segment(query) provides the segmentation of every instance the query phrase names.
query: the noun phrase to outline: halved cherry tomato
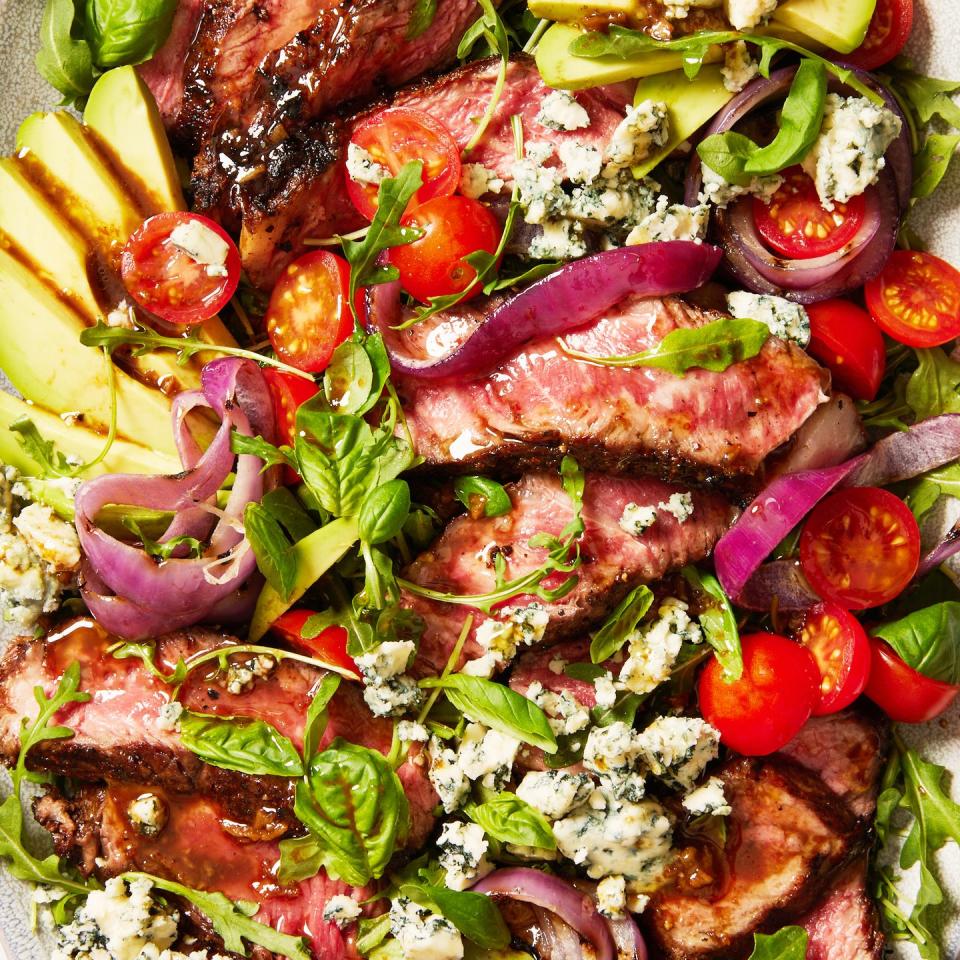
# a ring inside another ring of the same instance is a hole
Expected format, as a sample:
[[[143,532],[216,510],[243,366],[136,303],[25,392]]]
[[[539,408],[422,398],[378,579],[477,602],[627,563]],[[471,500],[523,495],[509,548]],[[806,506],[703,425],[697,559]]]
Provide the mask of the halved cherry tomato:
[[[266,315],[266,329],[274,349],[281,360],[306,372],[319,372],[326,368],[336,347],[352,334],[355,324],[348,304],[350,269],[346,261],[330,252],[321,250],[309,253],[296,260],[285,269],[273,290]],[[363,319],[363,299],[358,295],[357,302],[358,315]]]
[[[825,600],[831,601],[846,609],[863,609],[878,606],[895,598],[911,581],[918,567],[920,552],[920,535],[916,519],[902,500],[886,490],[869,487],[857,487],[838,491],[820,502],[809,515],[800,537],[800,561],[803,572],[813,589]]]
[[[884,375],[886,356],[883,338],[879,328],[865,310],[846,300],[835,299],[809,305],[806,309],[811,323],[811,341],[806,351],[831,371],[834,386],[858,400],[874,400]]]
[[[781,635],[759,633],[742,637],[743,673],[740,679],[731,683],[725,682],[719,661],[713,656],[699,678],[699,703],[704,718],[719,731],[722,742],[739,753],[749,756],[765,755],[779,750],[794,738],[809,718],[814,707],[820,700],[820,673],[813,657],[807,649]]]
[[[263,370],[273,401],[279,444],[293,447],[296,433],[296,412],[300,405],[313,397],[319,391],[317,384],[273,368],[268,367]],[[283,471],[283,481],[285,485],[296,485],[300,479],[294,469],[284,466]]]
[[[356,664],[346,651],[348,635],[346,628],[338,626],[327,627],[315,637],[307,638],[303,636],[304,625],[316,612],[309,610],[291,610],[281,615],[271,626],[271,630],[278,635],[293,649],[329,664],[339,671],[347,671],[360,679],[360,674]]]
[[[842,58],[848,62],[864,70],[872,71],[894,59],[903,49],[909,38],[912,29],[914,13],[913,0],[878,0],[863,43],[853,52]]]
[[[859,622],[849,612],[832,603],[819,603],[806,614],[798,638],[799,642],[810,651],[817,663],[821,675],[819,703],[813,708],[813,715],[818,716],[834,713],[845,708],[860,696],[866,686],[870,672],[871,652],[868,637]]]
[[[874,637],[870,639],[872,658],[870,678],[865,691],[866,696],[875,702],[892,719],[899,722],[920,723],[930,720],[944,712],[952,703],[960,691],[960,687],[947,684],[924,676],[906,664],[886,642]]]
[[[165,212],[149,218],[131,235],[121,254],[121,273],[125,288],[138,304],[169,324],[194,325],[210,319],[230,300],[237,288],[241,268],[239,252],[233,241],[220,225],[205,217],[187,212]]]
[[[451,196],[432,199],[406,215],[401,222],[405,226],[414,226],[423,231],[423,236],[410,244],[392,248],[389,253],[390,261],[398,268],[403,289],[422,302],[426,302],[432,297],[459,293],[468,287],[476,276],[476,270],[464,259],[467,255],[481,250],[492,254],[496,252],[502,233],[500,224],[487,207],[478,201],[460,196]],[[478,283],[470,293],[471,298],[482,291]]]
[[[862,195],[853,198],[847,203],[835,203],[834,210],[828,211],[822,205],[814,182],[802,168],[798,166],[783,172],[784,181],[768,204],[758,197],[753,199],[753,213],[756,226],[761,238],[773,251],[792,259],[807,259],[828,255],[839,250],[852,240],[862,225],[865,217],[865,201]]]
[[[931,347],[940,345],[960,335],[960,272],[937,256],[917,251],[896,250],[891,256],[881,273],[865,285],[866,306],[881,328],[894,339],[913,347]]]
[[[459,148],[445,126],[425,112],[410,108],[396,107],[375,114],[358,124],[351,137],[350,143],[367,151],[375,163],[386,169],[390,176],[395,176],[407,162],[420,160],[423,164],[422,174],[423,184],[415,196],[416,204],[423,203],[433,198],[452,195],[460,184],[461,168]],[[346,183],[349,198],[360,214],[370,221],[374,218],[378,204],[378,183],[354,180],[345,169]]]

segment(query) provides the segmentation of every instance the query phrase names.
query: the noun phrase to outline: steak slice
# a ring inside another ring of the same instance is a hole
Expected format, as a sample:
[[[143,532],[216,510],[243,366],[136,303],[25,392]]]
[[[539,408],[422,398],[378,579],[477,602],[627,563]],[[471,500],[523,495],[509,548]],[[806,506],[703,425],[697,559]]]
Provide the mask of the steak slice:
[[[732,812],[727,818],[726,859],[729,871],[719,891],[704,892],[668,889],[655,893],[644,917],[648,930],[665,957],[674,960],[697,958],[732,960],[749,955],[754,931],[772,932],[806,912],[849,861],[863,851],[866,843],[854,817],[817,776],[785,758],[753,759],[739,758],[727,762],[719,771]]]
[[[757,477],[767,456],[788,441],[823,401],[829,376],[797,346],[771,337],[756,358],[734,364],[721,373],[693,369],[681,377],[662,369],[605,367],[572,359],[550,337],[526,344],[487,375],[474,380],[429,381],[412,377],[397,377],[398,389],[417,451],[431,468],[479,471],[493,464],[527,465],[555,461],[568,451],[593,468],[623,471],[655,466],[657,474],[701,478]],[[673,330],[701,327],[721,316],[673,299],[628,298],[592,323],[565,336],[570,348],[596,356],[628,355],[652,348]],[[441,342],[450,338],[415,328],[406,341],[433,336]]]
[[[299,825],[293,814],[293,781],[285,778],[247,775],[210,766],[182,746],[177,732],[163,723],[160,713],[169,700],[169,687],[133,659],[119,660],[106,653],[110,638],[90,620],[75,621],[50,640],[23,639],[14,644],[0,661],[0,759],[11,765],[18,755],[20,718],[36,716],[35,685],[51,692],[68,664],[74,661],[81,663],[81,689],[93,694],[89,703],[69,705],[56,718],[75,732],[70,739],[46,741],[30,752],[29,766],[81,780],[147,784],[178,794],[202,794],[223,803],[230,818],[258,832],[275,830],[275,836]],[[254,681],[251,689],[235,694],[229,692],[221,679],[199,669],[190,675],[181,692],[183,706],[196,712],[263,719],[301,747],[306,711],[323,671],[285,659],[265,678]],[[393,726],[389,720],[373,718],[363,702],[360,686],[344,682],[328,706],[329,723],[319,746],[324,747],[338,734],[385,754],[391,749]],[[436,797],[415,754],[397,771],[410,801],[412,825],[410,843],[419,845],[432,827]],[[183,630],[156,640],[156,663],[169,672],[179,660],[208,650],[227,650],[238,641],[207,630]]]
[[[629,479],[587,473],[582,514],[586,530],[580,542],[581,563],[576,586],[560,600],[540,602],[549,615],[542,641],[550,643],[579,635],[599,619],[636,585],[659,580],[668,572],[705,558],[737,513],[727,500],[715,492],[693,491],[693,514],[681,524],[668,512],[660,510],[657,521],[638,538],[624,531],[619,522],[628,503],[655,506],[684,489],[651,478]],[[437,542],[405,571],[404,578],[423,587],[460,596],[485,595],[496,587],[495,558],[498,553],[506,562],[505,578],[509,581],[539,568],[547,550],[529,546],[530,539],[540,532],[558,536],[573,517],[573,507],[556,474],[537,473],[508,486],[514,510],[502,517],[473,519],[465,515],[451,522]],[[476,608],[424,598],[405,591],[401,603],[421,615],[426,623],[414,671],[422,675],[439,673],[445,666],[468,615],[474,618],[460,662],[483,656],[485,649],[477,640],[478,629],[487,620],[505,618],[487,616]],[[512,599],[504,606],[525,608],[536,598],[526,594]],[[550,590],[559,586],[568,576],[555,573],[542,585]]]

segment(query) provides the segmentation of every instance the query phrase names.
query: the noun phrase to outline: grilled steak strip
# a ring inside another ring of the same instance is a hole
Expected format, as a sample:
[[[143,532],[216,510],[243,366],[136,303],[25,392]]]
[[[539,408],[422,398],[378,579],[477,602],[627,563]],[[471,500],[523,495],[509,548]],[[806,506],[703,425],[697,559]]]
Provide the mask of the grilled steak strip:
[[[587,473],[583,505],[584,534],[580,544],[582,562],[576,573],[579,582],[567,595],[553,602],[540,601],[550,616],[543,639],[546,644],[579,634],[606,614],[627,592],[640,583],[656,581],[670,571],[705,558],[736,514],[725,498],[713,492],[693,492],[693,515],[681,523],[665,510],[645,533],[637,538],[621,529],[619,522],[628,503],[655,506],[684,489],[653,479],[629,479]],[[495,588],[495,555],[505,558],[507,581],[539,568],[547,550],[528,546],[531,538],[543,532],[558,536],[573,517],[573,507],[556,474],[530,474],[508,488],[514,509],[503,517],[474,519],[466,515],[453,521],[434,545],[406,570],[403,577],[421,586],[459,596],[484,595]],[[472,660],[486,652],[476,639],[479,626],[490,618],[477,609],[423,598],[405,591],[402,603],[422,616],[427,623],[414,669],[422,675],[441,672],[469,614],[474,618],[461,660]],[[509,607],[525,607],[535,599],[528,595],[509,600]],[[544,586],[555,589],[567,576],[555,573]]]

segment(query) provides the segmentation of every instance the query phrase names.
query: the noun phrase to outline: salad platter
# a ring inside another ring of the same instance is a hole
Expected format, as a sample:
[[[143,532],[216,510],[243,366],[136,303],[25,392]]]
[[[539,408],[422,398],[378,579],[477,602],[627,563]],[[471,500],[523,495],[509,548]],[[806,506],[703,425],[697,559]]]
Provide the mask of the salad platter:
[[[0,148],[0,484],[0,766],[0,958],[75,960],[355,960],[868,960],[886,955],[951,960],[960,952],[960,330],[960,124],[959,25],[947,0],[387,0],[243,3],[238,0],[0,0]]]

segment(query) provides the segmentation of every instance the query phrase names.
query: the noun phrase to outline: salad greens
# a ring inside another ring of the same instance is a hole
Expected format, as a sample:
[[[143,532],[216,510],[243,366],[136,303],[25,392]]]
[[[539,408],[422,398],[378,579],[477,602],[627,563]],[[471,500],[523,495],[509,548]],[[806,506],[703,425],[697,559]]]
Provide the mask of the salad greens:
[[[805,960],[809,935],[804,928],[797,926],[786,926],[772,935],[760,934],[754,934],[754,948],[748,960]]]
[[[468,804],[464,811],[469,818],[482,827],[487,835],[501,842],[540,849],[556,850],[556,840],[548,820],[536,809],[512,793],[506,791],[495,795],[481,804]]]
[[[872,634],[885,640],[909,666],[923,675],[948,684],[960,685],[960,601],[947,601],[917,610],[898,620],[874,628]]]
[[[736,617],[730,600],[714,575],[689,566],[683,569],[682,575],[692,586],[713,601],[698,617],[705,638],[713,649],[721,665],[724,677],[729,682],[739,681],[743,671],[743,660]]]
[[[592,635],[590,649],[591,660],[593,664],[601,664],[619,651],[647,613],[654,601],[654,593],[645,585],[640,585],[630,592],[617,606],[597,631]]]
[[[494,480],[479,476],[465,476],[454,479],[454,492],[456,497],[472,515],[479,513],[487,517],[503,516],[512,510],[512,503],[508,494],[503,485]]]
[[[205,762],[217,767],[254,775],[290,777],[303,776],[303,762],[291,741],[270,724],[262,720],[206,715],[184,710],[179,719],[181,744]]]

